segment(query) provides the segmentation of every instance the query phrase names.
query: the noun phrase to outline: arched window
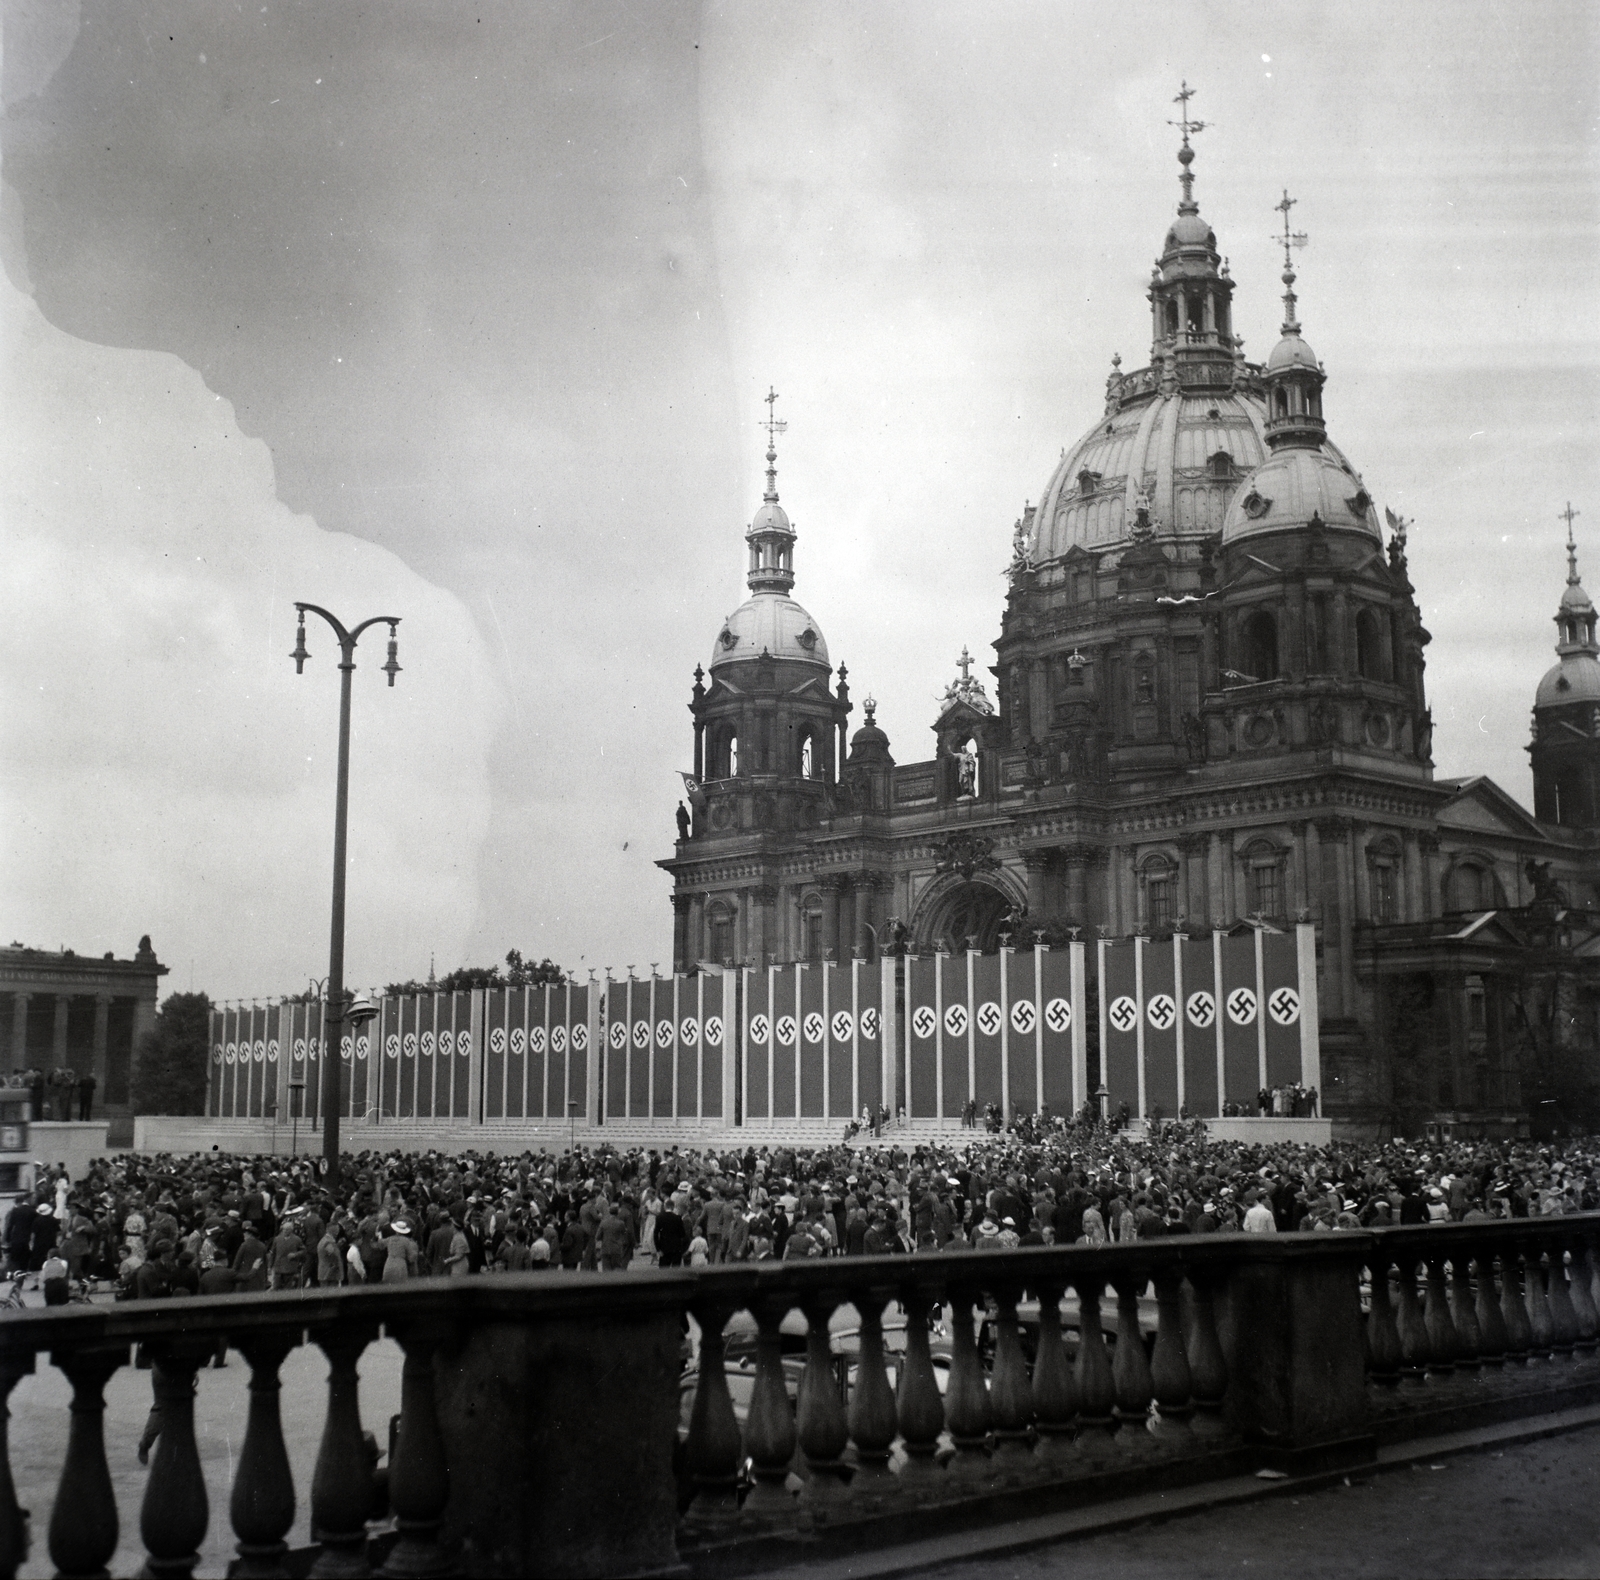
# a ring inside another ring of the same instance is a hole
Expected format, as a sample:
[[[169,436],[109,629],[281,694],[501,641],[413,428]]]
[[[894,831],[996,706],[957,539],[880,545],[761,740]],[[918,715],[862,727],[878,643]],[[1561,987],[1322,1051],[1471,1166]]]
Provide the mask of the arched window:
[[[723,759],[723,772],[722,777],[736,777],[739,772],[739,744],[736,732],[730,731],[726,738],[726,747]]]
[[[1358,612],[1355,624],[1357,667],[1358,673],[1364,678],[1377,681],[1385,681],[1389,679],[1382,629],[1377,613],[1371,609],[1363,609]]]
[[[735,954],[735,918],[731,907],[719,901],[708,911],[708,956],[714,961],[725,964],[731,964]]]
[[[1283,877],[1284,853],[1268,840],[1259,838],[1243,852],[1249,911],[1268,918],[1284,915]]]
[[[1241,641],[1240,670],[1260,681],[1275,679],[1279,673],[1277,622],[1271,612],[1263,609],[1253,613],[1244,620],[1240,631]]]
[[[816,777],[816,757],[812,733],[808,730],[803,734],[800,746],[798,771],[801,777],[808,779]]]
[[[1175,338],[1178,332],[1179,323],[1177,302],[1169,298],[1165,305],[1165,331],[1168,338]]]
[[[1287,417],[1289,408],[1285,390],[1281,387],[1275,391],[1274,400],[1274,409],[1277,417]]]
[[[1492,869],[1472,858],[1457,863],[1450,873],[1447,882],[1447,910],[1468,912],[1492,909],[1501,903],[1499,884]]]
[[[1155,703],[1156,697],[1155,668],[1153,654],[1141,653],[1134,660],[1134,699],[1136,703],[1145,704]]]
[[[1211,479],[1219,481],[1230,481],[1236,476],[1233,458],[1227,450],[1218,450],[1208,460],[1208,472]]]

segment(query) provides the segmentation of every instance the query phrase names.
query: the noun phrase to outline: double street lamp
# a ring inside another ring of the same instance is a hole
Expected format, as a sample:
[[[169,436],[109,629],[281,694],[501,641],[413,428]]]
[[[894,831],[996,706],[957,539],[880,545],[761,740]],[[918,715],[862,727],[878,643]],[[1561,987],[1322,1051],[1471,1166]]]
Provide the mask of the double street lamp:
[[[325,1171],[330,1184],[336,1182],[340,1154],[339,1133],[343,1025],[348,1021],[354,1028],[377,1013],[370,1001],[345,1006],[343,976],[351,677],[355,668],[354,653],[361,634],[375,624],[389,625],[388,661],[382,666],[391,688],[400,669],[397,660],[397,617],[374,616],[348,631],[332,613],[311,603],[296,602],[299,620],[296,648],[291,655],[300,674],[309,655],[305,643],[305,615],[309,611],[323,618],[336,634],[341,650],[341,689],[338,747],[332,905],[322,1075],[322,1109]]]

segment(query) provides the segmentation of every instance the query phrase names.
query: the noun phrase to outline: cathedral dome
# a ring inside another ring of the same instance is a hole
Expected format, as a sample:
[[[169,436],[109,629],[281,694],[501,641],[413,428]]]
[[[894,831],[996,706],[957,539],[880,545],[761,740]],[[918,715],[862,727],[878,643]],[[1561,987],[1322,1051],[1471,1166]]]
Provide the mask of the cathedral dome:
[[[1329,529],[1361,532],[1381,544],[1382,536],[1375,507],[1357,474],[1330,444],[1317,448],[1282,449],[1258,467],[1239,488],[1228,509],[1223,531],[1224,545],[1253,535],[1306,527],[1315,515]]]
[[[1534,705],[1536,709],[1578,703],[1600,702],[1600,660],[1587,651],[1565,654],[1561,662],[1549,670],[1539,682]]]
[[[1319,371],[1320,364],[1313,350],[1297,333],[1285,333],[1275,346],[1268,359],[1264,370],[1268,375],[1284,368],[1301,367]]]
[[[797,601],[779,594],[761,593],[749,599],[726,618],[716,641],[709,667],[714,671],[728,664],[756,659],[765,651],[776,659],[815,664],[825,673],[831,669],[826,642],[812,617]]]
[[[1077,548],[1096,550],[1128,540],[1140,491],[1148,491],[1150,515],[1157,532],[1209,534],[1221,529],[1227,504],[1242,477],[1266,460],[1268,452],[1263,436],[1266,408],[1257,394],[1239,390],[1162,396],[1126,405],[1104,417],[1063,456],[1046,488],[1037,514],[1032,559],[1037,566]]]

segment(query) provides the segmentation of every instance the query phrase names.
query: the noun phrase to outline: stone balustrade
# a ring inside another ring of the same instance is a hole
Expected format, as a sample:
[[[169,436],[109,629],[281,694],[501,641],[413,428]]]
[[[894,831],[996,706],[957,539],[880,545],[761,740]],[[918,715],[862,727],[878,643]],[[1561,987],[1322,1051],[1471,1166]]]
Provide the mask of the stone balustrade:
[[[211,1517],[194,1434],[195,1374],[224,1337],[250,1365],[249,1410],[228,1508],[241,1576],[476,1573],[589,1575],[674,1569],[704,1575],[748,1573],[797,1551],[843,1550],[1272,1466],[1295,1472],[1370,1462],[1380,1440],[1600,1401],[1600,1214],[1578,1217],[1338,1234],[1176,1237],[1122,1246],[810,1261],[619,1275],[529,1275],[17,1312],[0,1321],[0,1400],[44,1358],[73,1388],[68,1444],[45,1540],[59,1574],[101,1574],[117,1549],[120,1520],[102,1434],[105,1385],[142,1345],[164,1415],[138,1522],[151,1574],[192,1573]],[[381,1333],[404,1350],[401,1414],[388,1476],[388,1516],[376,1521],[360,1406],[360,1357]],[[328,1360],[325,1424],[310,1487],[296,1489],[278,1413],[279,1369],[294,1347],[310,1343]],[[9,1451],[0,1455],[0,1573],[14,1574],[30,1538],[12,1488]],[[290,1552],[297,1496],[308,1496],[316,1552]]]

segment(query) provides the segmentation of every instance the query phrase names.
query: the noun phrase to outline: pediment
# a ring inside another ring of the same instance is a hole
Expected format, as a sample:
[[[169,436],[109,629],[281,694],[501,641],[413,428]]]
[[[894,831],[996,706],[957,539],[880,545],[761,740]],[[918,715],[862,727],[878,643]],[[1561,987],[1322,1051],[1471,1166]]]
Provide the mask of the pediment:
[[[1545,831],[1533,816],[1493,781],[1482,775],[1464,780],[1444,783],[1443,787],[1454,790],[1453,798],[1440,809],[1437,815],[1442,830],[1459,829],[1518,838],[1544,837]]]

